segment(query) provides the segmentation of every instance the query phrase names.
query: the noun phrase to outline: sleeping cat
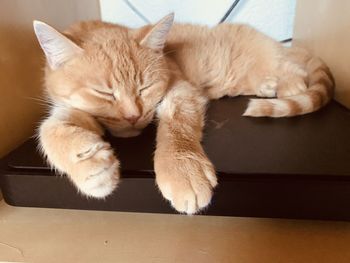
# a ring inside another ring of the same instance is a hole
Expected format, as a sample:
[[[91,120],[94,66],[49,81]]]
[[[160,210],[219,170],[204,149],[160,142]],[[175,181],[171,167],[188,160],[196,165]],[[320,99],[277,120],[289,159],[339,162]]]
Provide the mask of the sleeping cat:
[[[41,123],[39,134],[41,147],[49,162],[54,168],[68,176],[82,194],[97,198],[104,198],[113,192],[119,181],[119,162],[109,144],[102,139],[105,127],[115,136],[125,137],[136,136],[156,117],[158,121],[157,140],[154,162],[157,184],[163,195],[177,211],[189,214],[198,212],[209,204],[217,181],[214,168],[201,146],[201,142],[205,111],[208,100],[225,96],[254,95],[267,99],[252,99],[243,115],[279,117],[300,115],[315,111],[326,104],[332,97],[334,82],[329,70],[321,60],[310,55],[305,50],[284,47],[279,43],[245,25],[221,24],[212,28],[201,26],[181,24],[173,24],[174,15],[170,14],[156,24],[134,29],[99,21],[83,22],[73,25],[62,34],[43,22],[34,21],[34,29],[47,60],[45,72],[45,87],[52,106],[50,116]]]

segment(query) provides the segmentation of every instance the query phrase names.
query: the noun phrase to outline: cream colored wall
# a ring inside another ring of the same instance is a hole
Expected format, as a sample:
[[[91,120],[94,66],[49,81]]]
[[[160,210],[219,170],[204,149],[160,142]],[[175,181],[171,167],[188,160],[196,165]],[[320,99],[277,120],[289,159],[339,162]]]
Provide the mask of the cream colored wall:
[[[336,84],[336,99],[348,107],[350,107],[350,67],[349,63],[350,59],[350,1],[348,0],[299,0],[297,3],[296,18],[295,22],[294,39],[293,44],[305,46],[326,61],[335,76]]]
[[[34,99],[40,97],[42,88],[41,84],[43,60],[42,53],[33,34],[32,25],[33,19],[42,20],[60,29],[62,29],[77,20],[90,19],[100,19],[99,0],[62,0],[58,1],[52,0],[1,0],[0,3],[0,156],[4,155],[32,135],[40,117],[44,111],[39,102]]]

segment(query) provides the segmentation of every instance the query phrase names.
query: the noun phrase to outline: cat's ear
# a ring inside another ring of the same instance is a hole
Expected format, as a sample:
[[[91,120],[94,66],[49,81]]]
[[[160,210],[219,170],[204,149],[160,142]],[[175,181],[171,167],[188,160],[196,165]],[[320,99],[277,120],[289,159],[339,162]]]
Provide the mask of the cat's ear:
[[[164,47],[166,40],[167,35],[169,32],[173,24],[174,18],[174,13],[170,13],[153,26],[153,27],[141,41],[140,44],[143,46],[156,50],[162,50]]]
[[[34,30],[40,44],[40,45],[44,52],[48,63],[51,69],[57,69],[66,62],[84,50],[69,39],[52,27],[42,22],[38,21],[33,21]]]

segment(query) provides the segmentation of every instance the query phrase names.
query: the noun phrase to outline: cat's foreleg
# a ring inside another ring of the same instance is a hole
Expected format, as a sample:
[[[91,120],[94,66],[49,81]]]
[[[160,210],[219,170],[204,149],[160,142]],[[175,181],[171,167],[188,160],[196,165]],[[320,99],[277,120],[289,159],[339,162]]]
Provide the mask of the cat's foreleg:
[[[158,186],[164,197],[170,201],[172,205],[177,211],[189,214],[194,214],[207,206],[210,202],[214,187],[218,184],[213,165],[207,157],[201,145],[202,132],[207,99],[199,90],[184,81],[177,81],[168,93],[158,108],[158,112],[159,124],[157,134],[157,146],[155,154],[155,165],[156,179]]]
[[[39,131],[40,146],[47,159],[51,166],[60,172],[66,174],[76,186],[80,192],[85,195],[97,198],[103,198],[110,194],[116,187],[119,180],[119,163],[115,156],[109,144],[102,140],[103,130],[93,117],[88,114],[78,110],[57,107],[52,110],[52,115],[41,124]]]

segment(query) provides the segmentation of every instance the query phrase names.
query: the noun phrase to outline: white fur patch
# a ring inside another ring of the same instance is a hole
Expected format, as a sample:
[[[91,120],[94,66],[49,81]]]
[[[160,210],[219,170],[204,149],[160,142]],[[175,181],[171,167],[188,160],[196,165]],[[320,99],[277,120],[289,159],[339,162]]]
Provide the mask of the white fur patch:
[[[307,93],[305,94],[301,94],[294,97],[290,97],[290,99],[296,102],[302,108],[302,112],[307,112],[312,111],[314,106],[313,105],[312,101],[309,95]]]
[[[258,108],[259,111],[259,107],[256,105],[258,104],[257,101],[259,100],[254,99],[250,99],[247,107],[245,111],[242,115],[245,116],[259,116],[255,114],[255,113]]]
[[[271,78],[266,78],[264,82],[260,85],[257,95],[263,97],[274,97],[276,96],[278,80],[277,78],[269,77]]]
[[[246,110],[243,114],[243,116],[262,117],[268,116],[269,117],[280,117],[287,116],[290,112],[290,108],[288,103],[282,99],[251,99]],[[271,114],[267,115],[266,116],[264,108],[267,107],[271,108]]]
[[[63,106],[55,104],[55,106],[51,108],[51,114],[49,115],[54,116],[55,116],[55,118],[62,120],[67,118],[69,114],[69,110],[67,110],[67,108]]]
[[[290,109],[289,105],[286,101],[278,99],[275,99],[270,101],[273,106],[272,105],[273,111],[272,116],[275,117],[279,117],[286,116],[290,113]]]
[[[118,163],[115,163],[110,167],[97,174],[89,176],[84,182],[77,185],[80,191],[85,194],[85,195],[90,196],[97,198],[103,198],[111,194],[116,187],[118,181],[115,174],[117,171],[118,167]]]

